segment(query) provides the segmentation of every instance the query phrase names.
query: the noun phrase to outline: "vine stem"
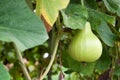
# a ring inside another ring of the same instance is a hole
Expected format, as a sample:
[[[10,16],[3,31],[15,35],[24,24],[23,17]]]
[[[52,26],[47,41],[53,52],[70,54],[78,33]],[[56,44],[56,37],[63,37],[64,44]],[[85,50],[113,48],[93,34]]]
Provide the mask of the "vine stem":
[[[81,0],[81,5],[84,6],[84,0]]]
[[[16,53],[17,56],[20,63],[20,65],[22,69],[24,75],[27,80],[31,80],[31,78],[24,63],[23,61],[23,57],[22,57],[21,53],[17,47],[15,43],[13,43]]]
[[[55,44],[53,45],[55,45],[53,49],[53,53],[50,61],[47,68],[46,68],[45,72],[41,75],[39,80],[43,80],[44,78],[48,73],[54,61],[57,51],[58,45],[59,45],[59,41],[61,36],[59,35],[58,35],[55,41]]]

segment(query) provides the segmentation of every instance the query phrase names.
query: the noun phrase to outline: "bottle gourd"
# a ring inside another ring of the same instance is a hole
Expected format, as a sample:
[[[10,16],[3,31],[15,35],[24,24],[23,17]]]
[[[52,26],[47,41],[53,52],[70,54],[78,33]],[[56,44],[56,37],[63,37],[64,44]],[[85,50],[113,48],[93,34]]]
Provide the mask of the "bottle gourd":
[[[68,48],[68,51],[71,57],[75,60],[82,62],[91,62],[95,61],[100,58],[100,57],[102,53],[102,45],[100,41],[93,33],[91,29],[90,23],[88,22],[86,22],[84,29],[80,30],[78,34],[74,37],[73,38]]]

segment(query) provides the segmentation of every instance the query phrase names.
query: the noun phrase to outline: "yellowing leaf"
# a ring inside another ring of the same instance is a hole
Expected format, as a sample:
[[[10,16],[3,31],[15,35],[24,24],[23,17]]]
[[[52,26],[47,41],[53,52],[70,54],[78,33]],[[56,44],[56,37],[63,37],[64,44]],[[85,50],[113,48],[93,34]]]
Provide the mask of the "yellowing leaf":
[[[59,10],[66,8],[70,0],[37,0],[36,10],[37,14],[42,15],[50,26],[54,26],[53,25],[56,20],[57,19]]]

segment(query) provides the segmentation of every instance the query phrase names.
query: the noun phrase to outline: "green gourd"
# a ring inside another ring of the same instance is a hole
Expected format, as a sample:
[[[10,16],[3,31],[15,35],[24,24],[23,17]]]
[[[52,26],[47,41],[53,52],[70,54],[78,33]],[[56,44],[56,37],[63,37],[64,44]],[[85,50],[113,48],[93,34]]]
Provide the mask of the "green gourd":
[[[69,46],[68,51],[71,57],[75,60],[82,62],[91,62],[95,61],[100,58],[100,57],[102,53],[102,45],[100,41],[94,34],[91,29],[90,23],[88,22],[86,22],[84,29],[80,30],[78,34],[74,36]]]

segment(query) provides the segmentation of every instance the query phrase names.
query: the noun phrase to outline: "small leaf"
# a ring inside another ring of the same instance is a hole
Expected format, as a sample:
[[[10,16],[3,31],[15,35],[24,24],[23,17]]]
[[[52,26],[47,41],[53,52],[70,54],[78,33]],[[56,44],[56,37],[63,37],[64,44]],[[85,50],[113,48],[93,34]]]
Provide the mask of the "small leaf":
[[[87,9],[84,7],[80,5],[72,4],[68,6],[68,7],[65,11],[61,11],[62,13],[64,23],[66,27],[73,29],[83,29],[87,20],[88,16]]]
[[[0,0],[0,40],[8,42],[15,42],[18,48],[22,51],[23,51],[30,48],[37,46],[44,43],[48,38],[48,36],[44,26],[41,20],[30,10],[25,1],[26,0],[10,0],[12,1],[6,0]]]
[[[37,13],[38,14],[42,15],[50,26],[54,26],[53,25],[56,20],[58,16],[59,10],[66,8],[70,0],[38,0],[36,7],[37,5],[36,9]]]
[[[10,76],[3,64],[0,63],[0,80],[4,80],[2,79],[6,80],[10,80]]]
[[[89,20],[93,29],[97,29],[97,27],[102,23],[100,22],[104,22],[103,21],[112,25],[115,26],[115,17],[113,16],[108,15],[97,11],[96,10],[88,9],[89,15]]]
[[[104,41],[105,44],[112,47],[113,45],[114,47],[114,42],[116,39],[116,35],[112,33],[112,32],[108,26],[105,22],[102,22],[100,26],[98,28],[98,33],[103,41]]]
[[[79,74],[75,72],[72,72],[70,75],[70,80],[79,80]]]
[[[120,5],[119,7],[120,3],[120,0],[103,0],[105,5],[110,12],[117,13],[118,16],[120,16]]]

